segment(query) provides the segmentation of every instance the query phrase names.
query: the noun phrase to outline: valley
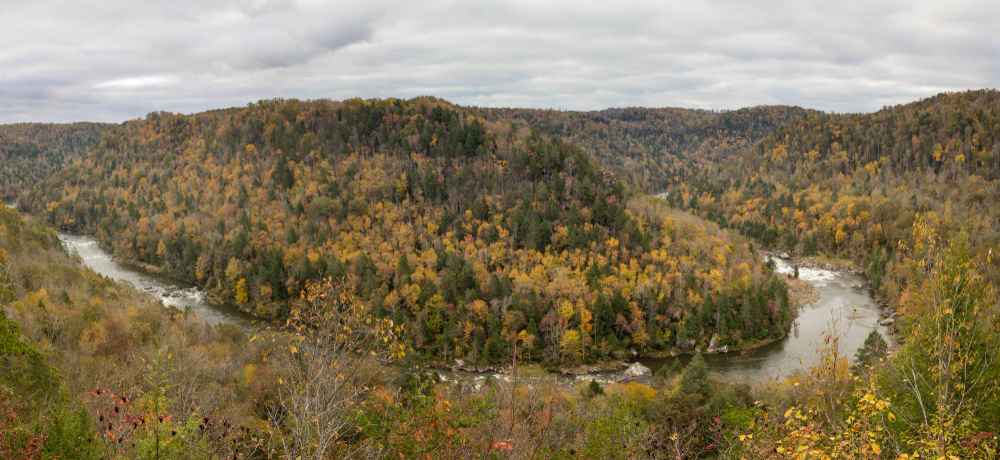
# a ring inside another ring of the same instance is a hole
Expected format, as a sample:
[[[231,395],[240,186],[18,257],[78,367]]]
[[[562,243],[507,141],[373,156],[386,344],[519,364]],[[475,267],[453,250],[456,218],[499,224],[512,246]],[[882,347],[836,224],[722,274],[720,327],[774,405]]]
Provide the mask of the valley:
[[[843,350],[846,356],[853,356],[862,345],[869,332],[876,329],[887,335],[886,330],[878,325],[878,310],[868,293],[866,280],[850,273],[820,269],[802,268],[799,277],[820,291],[817,302],[802,306],[787,336],[757,348],[741,352],[708,354],[705,357],[710,375],[719,377],[755,381],[781,379],[796,371],[806,370],[818,364],[817,339],[837,322],[842,332]],[[139,289],[154,294],[165,306],[184,310],[188,308],[210,325],[228,322],[248,327],[253,319],[232,306],[219,305],[209,302],[197,288],[182,288],[174,283],[114,262],[110,254],[102,250],[93,238],[60,234],[60,238],[69,253],[78,253],[86,266],[103,276],[131,283]],[[614,382],[617,372],[573,374],[563,377],[562,384],[571,387],[580,382],[595,380],[608,384]],[[635,361],[647,366],[654,372],[678,359],[686,365],[691,355],[683,355],[678,357],[639,357]],[[490,375],[496,378],[503,378],[503,374],[475,373],[464,375],[460,373],[445,374],[453,379],[472,380]],[[776,272],[787,276],[793,273],[792,266],[781,260],[776,260]]]
[[[882,2],[482,1],[215,0],[211,1],[34,0],[3,2],[0,30],[0,459],[29,460],[1000,460],[1000,79],[999,2],[982,0]]]
[[[856,457],[872,447],[921,452],[911,425],[935,432],[962,453],[987,452],[997,412],[995,336],[997,271],[993,265],[996,146],[987,127],[1000,111],[993,91],[943,95],[869,115],[834,115],[788,107],[761,107],[724,113],[681,109],[631,109],[581,113],[465,107],[434,98],[327,101],[276,100],[190,115],[160,112],[114,126],[8,128],[17,148],[2,151],[19,166],[0,170],[0,189],[17,207],[2,210],[4,343],[15,345],[2,379],[12,401],[63,401],[17,409],[25,421],[42,417],[79,427],[72,437],[46,426],[47,452],[60,452],[105,415],[97,400],[69,410],[93,386],[129,396],[116,403],[130,414],[195,420],[164,425],[186,437],[172,452],[207,453],[224,443],[229,456],[353,456],[354,449],[380,458],[383,447],[406,459],[446,451],[455,459],[472,456],[483,438],[533,448],[504,457],[559,456],[624,448],[662,459],[670,444],[685,438],[682,458],[767,458],[793,444],[822,456]],[[922,423],[925,395],[942,389],[982,397],[974,406],[938,405],[934,410],[966,421],[959,432]],[[134,424],[91,437],[129,439],[102,454],[97,442],[86,444],[95,458],[129,456],[165,432]],[[31,158],[45,158],[46,169],[24,181]],[[836,260],[861,270],[813,267],[815,260]],[[942,368],[928,360],[947,351],[955,368]],[[14,384],[29,375],[41,392]],[[903,147],[902,132],[914,136],[916,148]],[[324,416],[331,431],[308,428]]]

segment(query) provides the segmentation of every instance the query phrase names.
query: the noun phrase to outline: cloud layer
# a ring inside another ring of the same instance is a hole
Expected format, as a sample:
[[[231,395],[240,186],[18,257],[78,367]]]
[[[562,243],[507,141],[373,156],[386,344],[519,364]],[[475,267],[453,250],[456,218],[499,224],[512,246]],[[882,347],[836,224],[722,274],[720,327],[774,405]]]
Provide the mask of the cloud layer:
[[[670,106],[727,109],[763,104],[788,104],[833,111],[870,111],[946,91],[1000,86],[1000,38],[995,32],[1000,5],[991,1],[884,1],[807,2],[788,0],[753,1],[550,2],[528,1],[463,2],[438,0],[339,2],[308,0],[10,0],[0,16],[0,122],[97,120],[120,121],[158,110],[193,112],[275,97],[320,98],[439,96],[458,103],[474,105],[592,109],[623,106]]]

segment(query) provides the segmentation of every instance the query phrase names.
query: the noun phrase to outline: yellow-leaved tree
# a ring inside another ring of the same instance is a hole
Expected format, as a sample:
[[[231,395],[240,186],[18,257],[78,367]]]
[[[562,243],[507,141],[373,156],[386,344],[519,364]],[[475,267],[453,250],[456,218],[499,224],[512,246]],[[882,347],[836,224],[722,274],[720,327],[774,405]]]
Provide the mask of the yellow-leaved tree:
[[[360,301],[347,286],[328,278],[318,282],[310,282],[291,310],[284,326],[271,339],[286,343],[277,359],[278,363],[278,399],[270,408],[271,449],[291,458],[306,458],[353,457],[378,447],[361,443],[348,445],[346,441],[356,434],[355,417],[368,396],[384,387],[382,365],[403,357],[405,353],[401,342],[403,329],[388,318],[380,318]]]
[[[992,249],[981,258],[971,254],[964,232],[949,241],[942,240],[929,220],[922,217],[914,224],[915,246],[911,249],[922,278],[902,308],[917,319],[906,344],[896,357],[896,384],[889,387],[905,389],[897,397],[900,418],[909,434],[906,444],[923,457],[983,458],[987,432],[995,434],[1000,408],[997,382],[1000,372],[1000,351],[997,346],[998,309],[996,287],[984,279],[984,269],[992,263]]]

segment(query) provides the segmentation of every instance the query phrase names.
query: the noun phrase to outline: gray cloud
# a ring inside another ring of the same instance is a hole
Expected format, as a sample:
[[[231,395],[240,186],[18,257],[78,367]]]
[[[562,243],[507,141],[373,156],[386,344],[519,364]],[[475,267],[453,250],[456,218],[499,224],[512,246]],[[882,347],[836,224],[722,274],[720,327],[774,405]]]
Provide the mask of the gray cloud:
[[[156,110],[192,112],[274,97],[323,98],[440,96],[460,104],[591,109],[619,106],[672,106],[725,109],[762,104],[789,104],[834,111],[868,111],[945,91],[998,86],[1000,79],[1000,40],[994,32],[1000,5],[989,1],[859,1],[833,2],[709,0],[705,1],[540,2],[527,0],[482,2],[381,0],[361,2],[330,2],[318,0],[105,0],[101,1],[11,0],[0,17],[0,122],[93,120],[122,121]]]

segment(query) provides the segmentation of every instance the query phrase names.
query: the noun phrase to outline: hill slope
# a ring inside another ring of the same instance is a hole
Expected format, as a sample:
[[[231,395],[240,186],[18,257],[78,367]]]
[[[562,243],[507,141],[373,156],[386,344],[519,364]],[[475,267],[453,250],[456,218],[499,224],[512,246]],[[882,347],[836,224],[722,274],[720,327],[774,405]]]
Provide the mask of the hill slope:
[[[966,231],[975,252],[982,252],[1000,242],[1000,213],[995,206],[1000,194],[1000,91],[985,90],[945,94],[868,114],[814,114],[792,120],[732,160],[703,169],[699,178],[673,188],[672,204],[692,209],[726,226],[732,226],[770,246],[804,254],[823,254],[857,260],[889,303],[895,305],[911,283],[912,260],[903,248],[914,248],[913,223],[924,220],[948,239]],[[990,279],[1000,280],[995,272]]]
[[[0,125],[0,162],[3,166],[0,170],[0,199],[5,200],[15,199],[21,192],[57,171],[65,164],[79,158],[87,149],[96,144],[102,132],[112,126],[107,124],[90,123],[57,124],[23,123],[21,124]]]
[[[568,112],[552,110],[512,109],[483,109],[486,115],[506,119],[523,120],[531,126],[559,135],[578,145],[616,173],[626,182],[652,194],[660,193],[669,186],[683,182],[696,173],[700,165],[719,161],[754,144],[758,140],[770,134],[787,120],[814,112],[796,107],[780,106],[762,106],[731,111],[717,111],[671,108],[634,108],[612,109],[589,112]]]
[[[900,242],[911,248],[914,242],[912,227],[920,215],[949,238],[965,229],[975,248],[986,248],[1000,240],[1000,214],[993,205],[1000,196],[1000,93],[992,89],[945,94],[868,114],[832,114],[787,107],[764,107],[721,113],[675,109],[621,109],[578,113],[541,110],[493,110],[489,111],[525,120],[533,126],[562,134],[593,152],[594,156],[649,192],[669,191],[668,200],[672,206],[689,210],[753,238],[768,248],[786,250],[796,254],[851,259],[863,268],[889,304],[896,305],[911,281],[906,273],[912,258],[898,252]]]
[[[113,128],[89,154],[48,179],[21,202],[59,227],[96,234],[118,255],[196,283],[261,315],[280,316],[309,279],[346,276],[369,305],[408,324],[412,343],[419,351],[443,359],[462,357],[491,363],[502,359],[516,340],[523,355],[566,364],[640,351],[706,345],[714,334],[734,347],[783,335],[792,319],[784,284],[759,262],[748,243],[694,217],[668,210],[661,201],[633,195],[580,149],[557,138],[507,121],[484,121],[465,109],[435,100],[266,101],[246,107],[185,116],[160,113]]]

